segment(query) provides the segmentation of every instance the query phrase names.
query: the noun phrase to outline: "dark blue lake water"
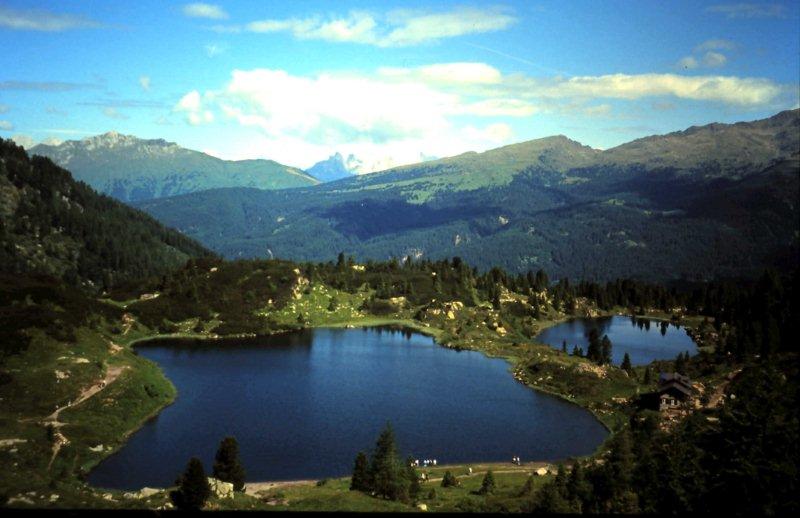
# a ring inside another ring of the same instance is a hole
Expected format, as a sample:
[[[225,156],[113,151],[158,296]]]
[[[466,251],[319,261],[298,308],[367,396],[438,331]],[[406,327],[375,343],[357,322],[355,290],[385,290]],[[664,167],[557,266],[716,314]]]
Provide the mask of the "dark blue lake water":
[[[627,351],[633,365],[645,365],[655,360],[674,360],[678,354],[688,351],[692,355],[697,352],[697,346],[682,327],[671,323],[643,319],[627,316],[614,316],[612,317],[574,319],[544,330],[535,338],[539,341],[560,349],[564,340],[567,342],[567,350],[571,353],[575,344],[587,352],[589,330],[597,327],[600,337],[607,334],[612,343],[612,363],[619,365]]]
[[[556,460],[590,453],[606,438],[606,430],[589,412],[556,398],[533,391],[513,379],[506,361],[488,358],[479,353],[442,348],[424,335],[378,328],[357,329],[318,329],[242,342],[211,343],[199,346],[149,345],[137,348],[140,354],[158,363],[178,389],[178,400],[131,437],[129,443],[90,473],[89,481],[96,486],[125,489],[172,485],[191,456],[199,456],[210,473],[218,442],[228,434],[237,437],[248,481],[315,478],[349,475],[356,452],[370,449],[387,420],[394,426],[400,451],[421,458],[435,458],[441,463],[508,460],[516,454],[524,460]]]

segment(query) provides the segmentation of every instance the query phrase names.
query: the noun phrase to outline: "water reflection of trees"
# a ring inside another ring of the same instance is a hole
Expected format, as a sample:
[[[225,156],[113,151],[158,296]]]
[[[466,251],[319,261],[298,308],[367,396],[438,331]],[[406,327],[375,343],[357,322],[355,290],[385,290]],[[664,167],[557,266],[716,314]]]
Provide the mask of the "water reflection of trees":
[[[611,326],[613,319],[612,317],[600,317],[598,318],[588,319],[584,321],[584,336],[588,339],[590,334],[593,329],[597,331],[599,337],[600,336],[607,334]]]

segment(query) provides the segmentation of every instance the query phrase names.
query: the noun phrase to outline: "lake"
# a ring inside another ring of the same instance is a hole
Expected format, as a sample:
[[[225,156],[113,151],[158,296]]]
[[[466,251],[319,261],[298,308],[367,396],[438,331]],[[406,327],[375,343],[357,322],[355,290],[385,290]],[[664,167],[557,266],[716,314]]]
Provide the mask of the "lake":
[[[539,341],[560,349],[566,339],[568,352],[572,352],[573,346],[582,347],[585,353],[588,347],[588,335],[591,328],[598,328],[600,338],[607,334],[612,343],[612,360],[614,364],[619,365],[627,351],[633,365],[645,365],[655,360],[674,360],[678,354],[688,351],[692,355],[697,352],[697,347],[684,328],[678,325],[664,321],[655,321],[627,316],[614,316],[610,317],[573,319],[544,330],[535,338]]]
[[[414,332],[377,328],[355,329],[315,329],[263,338],[189,345],[154,342],[136,348],[139,354],[158,363],[178,390],[178,399],[133,435],[123,448],[97,466],[87,480],[96,486],[123,489],[172,485],[191,456],[199,456],[210,474],[217,445],[227,434],[237,437],[248,481],[306,479],[349,475],[357,451],[371,449],[386,421],[392,421],[400,452],[419,458],[436,458],[440,464],[485,461],[507,461],[517,454],[524,460],[556,460],[592,453],[608,434],[602,424],[586,410],[559,399],[529,389],[512,378],[506,360],[491,359],[477,352],[452,350],[438,346],[431,338]]]

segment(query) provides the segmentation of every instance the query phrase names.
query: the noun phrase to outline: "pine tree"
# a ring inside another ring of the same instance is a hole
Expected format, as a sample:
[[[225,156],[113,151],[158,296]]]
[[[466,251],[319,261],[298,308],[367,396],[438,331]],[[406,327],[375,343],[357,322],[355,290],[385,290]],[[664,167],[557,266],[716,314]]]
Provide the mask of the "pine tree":
[[[588,347],[586,353],[586,358],[594,362],[599,363],[602,361],[602,352],[599,338],[599,334],[597,329],[593,328],[589,331],[588,342]]]
[[[394,431],[388,422],[377,441],[370,468],[370,473],[374,491],[379,496],[393,500],[400,499],[407,491],[402,482],[402,474],[397,455]]]
[[[567,483],[567,497],[578,512],[582,511],[584,507],[591,497],[592,489],[590,483],[586,480],[582,465],[576,460],[573,464]]]
[[[355,458],[353,474],[351,480],[350,490],[356,490],[364,492],[370,492],[372,489],[372,484],[369,472],[369,462],[367,456],[364,452],[359,452]]]
[[[623,360],[621,364],[621,369],[628,373],[629,375],[633,375],[633,370],[629,355],[626,351]]]
[[[562,345],[562,349],[561,347],[562,352],[566,354],[567,352],[567,344],[566,340],[563,340]]]
[[[211,492],[202,463],[198,458],[192,457],[188,463],[185,471],[178,481],[178,489],[170,493],[171,498],[178,509],[195,511],[202,509],[205,503],[210,496]]]
[[[567,514],[573,511],[568,501],[562,496],[555,483],[551,482],[544,485],[539,491],[535,493],[531,505],[531,512],[535,514],[537,513],[544,514]]]
[[[421,489],[419,481],[419,475],[413,465],[413,459],[409,456],[406,460],[405,469],[405,477],[408,483],[408,495],[411,500],[416,500],[417,497]]]
[[[607,335],[604,335],[601,342],[601,359],[600,364],[610,364],[612,360],[612,344],[610,340]]]
[[[232,483],[235,491],[242,491],[244,487],[245,473],[240,460],[238,443],[234,437],[227,437],[222,440],[216,453],[215,460],[213,467],[213,475],[216,479]]]
[[[652,383],[652,373],[651,369],[648,365],[645,370],[643,381],[644,385],[648,385]]]
[[[494,492],[496,488],[495,478],[490,468],[486,473],[484,477],[480,488],[478,493],[483,495],[490,494]]]
[[[445,473],[442,479],[441,486],[444,487],[454,487],[460,485],[457,479],[448,469]]]

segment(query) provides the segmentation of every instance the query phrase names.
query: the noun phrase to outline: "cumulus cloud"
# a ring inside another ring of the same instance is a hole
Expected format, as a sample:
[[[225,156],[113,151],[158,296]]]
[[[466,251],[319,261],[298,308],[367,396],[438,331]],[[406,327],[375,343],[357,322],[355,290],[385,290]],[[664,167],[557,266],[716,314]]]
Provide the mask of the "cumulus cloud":
[[[218,26],[213,28],[219,32],[240,32],[269,33],[286,32],[298,39],[367,44],[383,47],[403,47],[470,34],[486,33],[502,30],[517,22],[517,18],[502,8],[460,8],[449,11],[435,13],[412,10],[397,10],[379,15],[364,11],[352,11],[347,14],[326,17],[316,16],[301,18],[256,20],[241,26]]]
[[[0,130],[5,131],[10,131],[14,129],[14,125],[9,121],[5,120],[0,120]]]
[[[211,19],[218,20],[223,19],[227,19],[228,15],[226,11],[218,5],[205,3],[191,3],[183,6],[182,10],[185,16],[189,17]]]
[[[719,4],[710,6],[706,8],[706,12],[714,13],[723,15],[730,19],[743,18],[782,18],[786,16],[786,11],[783,5],[779,4],[753,3],[733,3],[731,4]]]
[[[709,51],[704,54],[703,59],[703,63],[706,67],[711,68],[718,68],[724,66],[727,62],[727,58],[724,54],[717,52]]]
[[[52,32],[57,32],[75,29],[97,28],[103,25],[86,17],[69,14],[55,13],[43,9],[23,10],[18,10],[0,6],[0,27],[17,30],[22,30]]]
[[[193,90],[182,97],[175,107],[174,111],[185,113],[187,121],[192,125],[198,125],[206,123],[210,123],[214,121],[214,114],[209,110],[203,109],[201,96],[198,90]],[[214,94],[208,94],[207,98],[212,99]]]
[[[332,149],[387,164],[386,157],[395,165],[419,160],[419,154],[446,156],[469,150],[484,150],[513,141],[510,119],[534,117],[543,112],[604,119],[614,116],[611,100],[631,100],[650,99],[662,109],[672,109],[677,100],[705,101],[737,106],[767,106],[785,97],[788,88],[766,79],[713,75],[690,76],[673,74],[614,75],[540,78],[517,74],[505,74],[484,63],[443,63],[411,68],[381,68],[372,73],[325,73],[309,76],[301,76],[274,69],[233,70],[229,81],[214,90],[187,92],[173,108],[191,125],[216,123],[237,125],[257,130],[253,142],[232,145],[230,159],[268,155],[297,165],[297,156],[318,160],[328,157]]]

